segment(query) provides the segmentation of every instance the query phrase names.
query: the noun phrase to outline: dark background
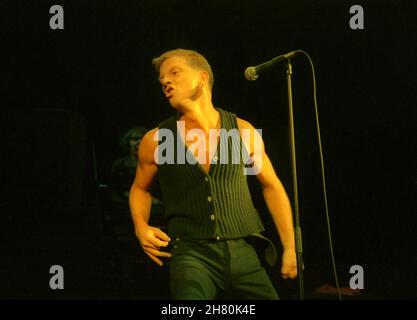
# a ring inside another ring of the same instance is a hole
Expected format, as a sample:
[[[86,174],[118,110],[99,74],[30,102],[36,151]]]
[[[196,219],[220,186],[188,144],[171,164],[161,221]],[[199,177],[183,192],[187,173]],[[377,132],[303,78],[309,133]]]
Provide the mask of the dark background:
[[[128,209],[113,211],[109,198],[111,165],[120,156],[119,141],[125,130],[136,125],[152,128],[173,113],[162,94],[151,60],[166,50],[184,48],[197,50],[207,58],[214,71],[214,105],[236,113],[262,130],[267,150],[292,200],[292,184],[289,158],[287,88],[284,68],[278,65],[254,82],[244,81],[243,69],[296,49],[302,49],[310,54],[316,69],[317,91],[327,182],[330,217],[337,268],[341,287],[349,287],[350,265],[362,265],[365,276],[365,288],[355,299],[417,299],[416,252],[417,175],[416,160],[416,103],[417,3],[413,1],[207,1],[21,1],[0,2],[0,86],[2,159],[0,205],[0,298],[161,299],[168,297],[166,271],[155,266],[144,256],[133,234]],[[335,285],[331,264],[322,190],[320,166],[315,125],[311,71],[307,59],[302,56],[293,59],[293,86],[300,202],[300,219],[303,235],[306,297],[315,299],[336,297],[316,294],[315,290],[324,284]],[[279,279],[279,269],[269,270],[282,299],[297,299],[298,282]],[[256,181],[250,177],[253,199],[267,226],[267,233],[278,243]],[[49,287],[49,267],[56,263],[65,269],[65,290],[52,291]],[[362,5],[365,13],[365,30],[351,30],[349,8],[356,4]],[[65,30],[51,30],[49,8],[54,4],[63,5]]]

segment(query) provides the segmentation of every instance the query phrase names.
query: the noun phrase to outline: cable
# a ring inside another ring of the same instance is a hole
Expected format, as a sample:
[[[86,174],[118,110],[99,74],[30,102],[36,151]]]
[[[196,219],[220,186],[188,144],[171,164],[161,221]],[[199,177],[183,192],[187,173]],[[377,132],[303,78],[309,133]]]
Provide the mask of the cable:
[[[321,164],[321,168],[323,187],[323,191],[325,208],[327,227],[329,239],[329,243],[332,263],[334,274],[338,295],[339,300],[342,300],[337,273],[335,259],[334,255],[332,238],[331,231],[329,214],[327,196],[324,160],[323,156],[321,139],[319,119],[316,91],[316,83],[314,66],[312,60],[308,54],[302,50],[297,50],[308,58],[312,71],[313,88],[313,92],[315,112],[318,140],[319,149]]]

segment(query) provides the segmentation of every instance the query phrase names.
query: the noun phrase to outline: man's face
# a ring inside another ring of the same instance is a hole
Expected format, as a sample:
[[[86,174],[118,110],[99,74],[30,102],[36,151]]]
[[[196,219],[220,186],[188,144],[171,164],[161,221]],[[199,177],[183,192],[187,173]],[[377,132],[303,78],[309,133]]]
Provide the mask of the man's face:
[[[180,56],[173,56],[168,58],[161,64],[159,73],[160,75],[159,79],[164,93],[171,105],[175,108],[190,100],[194,100],[198,97],[201,90],[199,85],[202,80],[202,73],[189,66],[185,58]]]

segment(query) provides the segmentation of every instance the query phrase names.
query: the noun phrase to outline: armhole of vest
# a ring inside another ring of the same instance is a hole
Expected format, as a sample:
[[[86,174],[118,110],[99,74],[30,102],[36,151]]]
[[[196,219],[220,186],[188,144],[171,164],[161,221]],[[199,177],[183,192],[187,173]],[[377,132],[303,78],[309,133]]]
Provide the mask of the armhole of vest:
[[[230,118],[232,129],[237,129],[239,132],[239,137],[241,143],[242,141],[242,137],[240,133],[239,128],[237,121],[237,115],[234,113],[229,113],[230,117]]]
[[[222,108],[217,108],[223,115],[224,118],[228,120],[227,121],[230,127],[229,129],[233,129],[234,128],[238,129],[237,120],[237,115],[234,113],[226,110],[220,109]],[[226,128],[225,124],[222,124],[222,128]]]
[[[231,121],[234,128],[239,129],[237,122],[237,115],[234,113],[230,113]]]
[[[157,127],[158,127],[158,131],[160,129],[172,129],[172,122],[175,123],[176,123],[176,119],[175,115],[174,115],[160,122]],[[158,146],[161,142],[158,138]]]
[[[231,113],[231,112],[229,113],[232,124],[238,131],[239,129],[239,127],[237,121],[237,115],[235,113]],[[245,151],[248,155],[249,153],[245,146],[243,142],[242,136],[239,130],[239,138],[242,149],[243,147]]]
[[[158,124],[158,128],[160,129],[163,128],[167,128],[167,125],[170,119],[169,117],[168,119],[166,119],[162,121]]]

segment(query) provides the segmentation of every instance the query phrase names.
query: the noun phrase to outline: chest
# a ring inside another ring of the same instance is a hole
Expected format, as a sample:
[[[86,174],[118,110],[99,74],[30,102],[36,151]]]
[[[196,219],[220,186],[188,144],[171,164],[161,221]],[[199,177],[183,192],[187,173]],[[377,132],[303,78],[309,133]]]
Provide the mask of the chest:
[[[212,162],[217,160],[217,156],[220,139],[220,129],[210,129],[205,131],[200,128],[186,128],[183,130],[179,130],[179,137],[181,141],[185,146],[187,152],[188,162],[198,162],[201,167],[208,173]]]

